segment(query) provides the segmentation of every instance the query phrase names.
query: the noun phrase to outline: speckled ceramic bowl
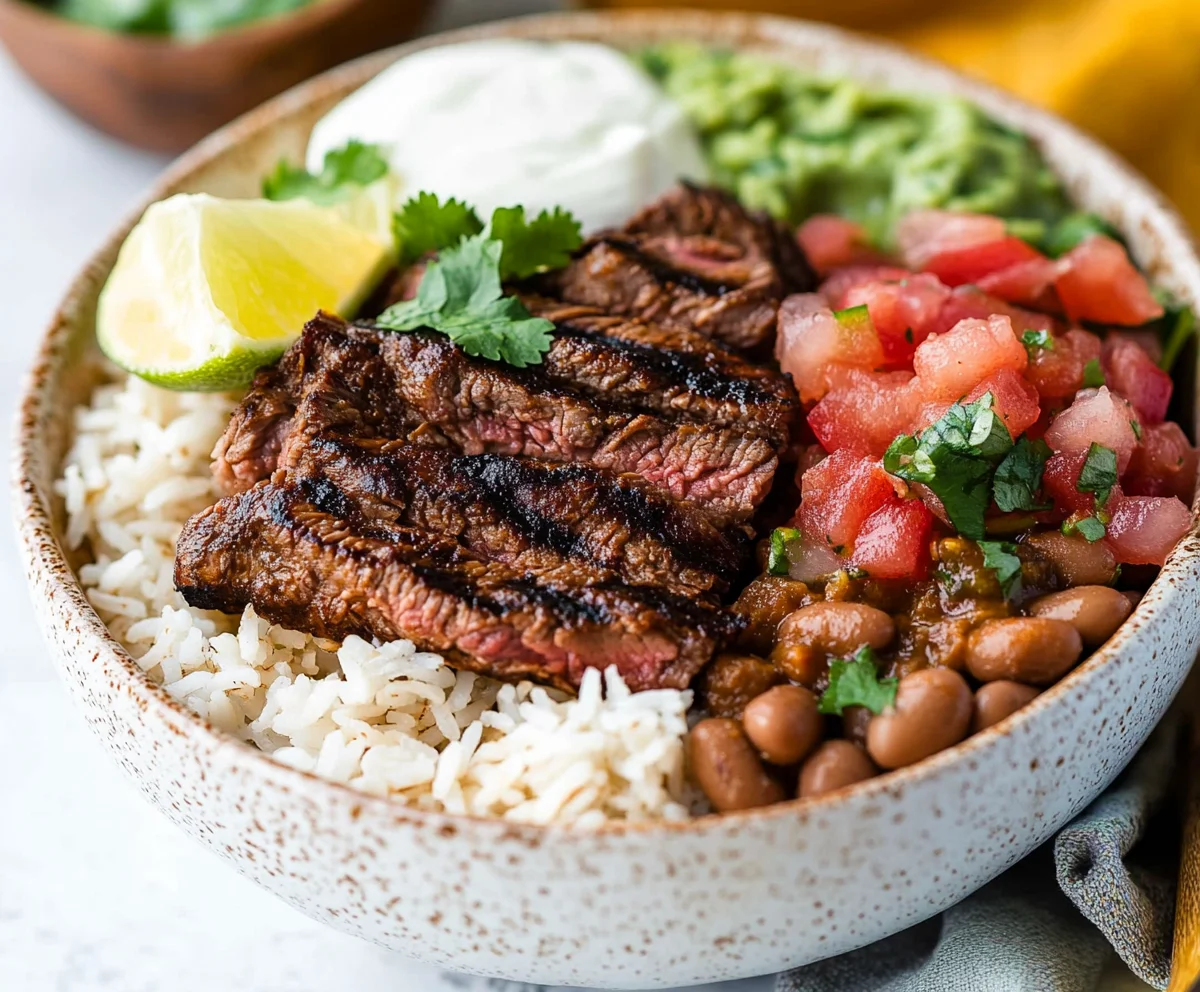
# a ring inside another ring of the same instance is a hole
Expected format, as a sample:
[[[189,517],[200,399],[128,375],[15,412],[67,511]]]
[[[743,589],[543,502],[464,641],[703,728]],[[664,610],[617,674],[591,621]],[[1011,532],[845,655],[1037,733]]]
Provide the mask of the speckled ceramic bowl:
[[[294,771],[213,730],[148,681],[106,630],[83,596],[60,544],[61,511],[51,494],[73,406],[84,401],[90,384],[95,300],[127,229],[120,229],[70,288],[32,370],[18,426],[15,502],[19,535],[40,618],[64,678],[95,731],[155,805],[236,868],[316,919],[419,959],[462,971],[541,982],[643,989],[767,973],[861,946],[930,916],[972,892],[1042,842],[1113,780],[1164,713],[1200,646],[1200,540],[1194,531],[1184,539],[1130,621],[1079,669],[1006,722],[934,758],[832,797],[673,825],[621,826],[585,833],[415,812]],[[627,47],[673,36],[754,49],[805,68],[895,88],[962,93],[1035,138],[1081,204],[1113,221],[1156,282],[1194,304],[1200,300],[1200,262],[1178,218],[1145,183],[1109,153],[1045,114],[897,50],[821,27],[764,17],[631,13],[620,15],[570,15],[513,22],[428,40],[344,67],[283,96],[208,139],[169,171],[148,199],[184,190],[253,195],[260,175],[282,154],[298,155],[317,116],[400,54],[422,47],[486,35],[596,39]]]

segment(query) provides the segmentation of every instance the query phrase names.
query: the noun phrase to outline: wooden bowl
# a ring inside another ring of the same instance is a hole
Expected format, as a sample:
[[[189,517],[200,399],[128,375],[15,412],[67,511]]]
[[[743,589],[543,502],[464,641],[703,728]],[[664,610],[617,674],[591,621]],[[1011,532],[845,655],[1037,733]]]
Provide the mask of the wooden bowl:
[[[344,61],[403,41],[414,33],[432,0],[319,0],[293,13],[262,20],[197,41],[120,33],[78,24],[23,0],[0,0],[0,40],[31,79],[85,121],[123,140],[154,151],[179,152],[242,113],[298,83]]]
[[[97,298],[135,215],[117,229],[68,290],[29,373],[17,427],[13,500],[21,553],[37,612],[61,676],[92,728],[152,803],[233,867],[313,918],[434,966],[540,984],[649,989],[763,974],[851,950],[906,928],[956,903],[1047,840],[1112,782],[1166,711],[1200,650],[1200,525],[1193,524],[1131,617],[1108,643],[1016,715],[924,761],[831,795],[681,822],[613,823],[592,831],[425,812],[302,773],[214,729],[149,679],[105,627],[84,596],[62,545],[63,507],[54,494],[75,406],[86,401],[97,373],[94,320]],[[1152,188],[1113,155],[1051,115],[901,50],[823,26],[765,16],[629,11],[526,18],[430,38],[341,67],[282,96],[208,139],[163,175],[146,202],[182,191],[254,196],[262,175],[282,154],[299,159],[312,126],[330,107],[401,56],[450,42],[495,37],[594,40],[628,48],[671,37],[756,52],[806,70],[899,90],[957,94],[1032,137],[1080,207],[1100,214],[1120,230],[1151,279],[1195,307],[1200,301],[1200,259],[1181,221]]]

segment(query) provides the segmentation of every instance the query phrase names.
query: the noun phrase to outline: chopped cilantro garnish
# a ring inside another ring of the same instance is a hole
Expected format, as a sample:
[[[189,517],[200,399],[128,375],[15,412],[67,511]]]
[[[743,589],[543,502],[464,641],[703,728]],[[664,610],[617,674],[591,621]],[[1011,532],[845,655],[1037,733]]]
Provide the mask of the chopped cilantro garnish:
[[[537,272],[565,267],[570,260],[570,254],[582,245],[581,225],[571,213],[556,207],[552,214],[544,209],[534,219],[526,221],[524,207],[517,206],[508,208],[497,208],[492,215],[489,231],[490,237],[500,240],[504,246],[500,265],[502,279],[529,277]]]
[[[527,223],[523,207],[496,208],[487,233],[473,208],[452,198],[442,204],[434,194],[422,192],[408,201],[392,220],[400,263],[409,263],[433,251],[438,255],[426,268],[415,299],[395,304],[376,320],[381,328],[404,332],[424,327],[445,333],[469,355],[503,361],[517,367],[539,364],[550,345],[553,322],[532,316],[518,298],[502,295],[503,280],[567,264],[570,252],[581,243],[580,226],[571,214],[557,207],[552,213],[544,211]]]
[[[1005,598],[1011,598],[1019,592],[1021,585],[1021,560],[1015,555],[1016,545],[1007,542],[979,541],[979,546],[983,554],[984,566],[994,571]]]
[[[1139,422],[1132,418],[1129,422],[1135,436],[1138,441],[1141,441],[1143,437],[1143,430]]]
[[[853,567],[845,570],[848,578],[854,580],[869,579],[869,572],[863,568]]]
[[[378,146],[352,140],[343,147],[331,150],[325,155],[321,172],[314,174],[281,160],[273,171],[264,178],[262,186],[263,196],[269,200],[279,201],[302,198],[321,205],[331,205],[347,199],[357,190],[383,177],[388,171],[388,165]]]
[[[538,272],[563,267],[569,262],[571,253],[582,244],[581,225],[570,212],[556,207],[553,212],[543,210],[533,219],[527,220],[523,206],[495,208],[488,227],[488,237],[504,245],[499,265],[501,279],[525,278]],[[471,207],[455,199],[442,203],[434,193],[422,192],[408,201],[393,217],[393,231],[401,264],[411,263],[426,254],[454,247],[464,239],[481,233],[484,229],[482,221]]]
[[[1021,339],[1031,360],[1042,350],[1053,351],[1055,346],[1052,334],[1046,330],[1031,330],[1022,332]]]
[[[788,575],[790,562],[787,552],[787,544],[800,538],[799,531],[793,528],[780,527],[773,530],[770,538],[767,570],[770,575]]]
[[[1052,454],[1046,442],[1040,439],[1034,440],[1022,436],[997,467],[994,480],[994,496],[997,506],[1004,512],[1048,509],[1051,504],[1038,502],[1036,495],[1041,486],[1045,463]]]
[[[1083,371],[1083,387],[1088,388],[1093,388],[1105,385],[1106,379],[1099,360],[1097,359],[1091,359],[1085,365]]]
[[[1094,543],[1105,536],[1106,528],[1102,520],[1095,516],[1086,516],[1078,518],[1070,518],[1064,522],[1061,528],[1062,533],[1066,535],[1077,533],[1084,537],[1089,543]]]
[[[377,319],[378,326],[397,332],[428,328],[445,333],[469,355],[503,361],[518,368],[541,363],[543,354],[550,348],[550,333],[554,327],[552,321],[533,317],[518,298],[502,296],[499,262],[503,247],[501,242],[478,235],[465,239],[455,247],[443,250],[428,266],[419,286],[416,298],[393,305]]]
[[[1117,460],[1116,452],[1112,449],[1094,442],[1090,446],[1076,484],[1077,491],[1094,493],[1098,506],[1103,506],[1107,501],[1112,489],[1118,481]]]
[[[867,644],[858,649],[852,660],[833,660],[830,665],[829,684],[819,701],[819,712],[826,714],[841,715],[847,706],[863,706],[878,715],[894,703],[897,691],[898,678],[878,678],[878,662],[873,650]]]
[[[984,538],[984,516],[992,497],[992,482],[997,464],[1013,446],[1011,435],[992,407],[994,397],[990,392],[971,404],[953,404],[940,419],[917,436],[901,435],[888,447],[883,464],[888,472],[907,481],[924,484],[940,499],[952,524],[963,535],[976,539]]]

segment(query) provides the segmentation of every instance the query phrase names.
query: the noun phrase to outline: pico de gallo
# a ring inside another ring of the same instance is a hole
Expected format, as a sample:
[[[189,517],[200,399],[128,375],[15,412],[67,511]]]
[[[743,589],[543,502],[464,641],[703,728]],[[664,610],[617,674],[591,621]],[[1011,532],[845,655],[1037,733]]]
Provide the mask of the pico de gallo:
[[[1191,316],[1169,314],[1114,233],[1096,218],[1079,215],[1033,230],[990,215],[921,209],[900,219],[886,255],[857,223],[831,214],[811,217],[796,237],[823,280],[817,293],[789,297],[780,308],[775,357],[792,379],[804,407],[809,436],[797,452],[798,507],[760,543],[762,571],[734,605],[748,623],[738,653],[723,655],[704,673],[698,699],[710,717],[696,727],[690,744],[693,767],[714,806],[724,810],[825,793],[887,770],[912,764],[1006,718],[1064,675],[1115,632],[1190,524],[1198,453],[1168,413],[1174,385],[1168,370]]]

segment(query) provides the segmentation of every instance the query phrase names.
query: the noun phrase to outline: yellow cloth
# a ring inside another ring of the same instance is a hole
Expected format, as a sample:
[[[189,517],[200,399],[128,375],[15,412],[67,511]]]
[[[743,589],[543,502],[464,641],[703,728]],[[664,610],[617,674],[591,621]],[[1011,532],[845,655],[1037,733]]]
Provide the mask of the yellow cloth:
[[[1075,122],[1132,162],[1175,202],[1194,228],[1200,231],[1200,0],[744,0],[688,0],[679,6],[750,9],[827,20],[887,36],[1010,90]],[[665,2],[639,4],[633,0],[597,0],[596,6],[665,6]]]

